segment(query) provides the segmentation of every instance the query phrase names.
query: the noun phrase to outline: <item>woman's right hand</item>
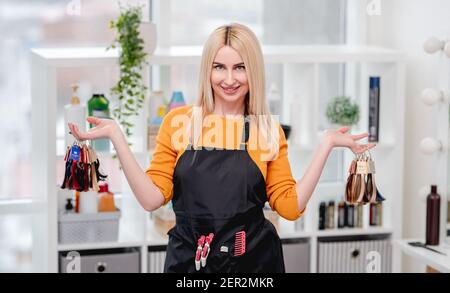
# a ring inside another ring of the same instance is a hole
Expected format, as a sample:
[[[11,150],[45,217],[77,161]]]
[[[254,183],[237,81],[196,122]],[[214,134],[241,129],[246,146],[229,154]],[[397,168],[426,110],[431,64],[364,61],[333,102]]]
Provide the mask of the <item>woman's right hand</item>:
[[[100,139],[103,138],[107,138],[112,139],[116,135],[120,133],[120,128],[115,120],[109,119],[102,119],[94,117],[88,117],[87,120],[90,123],[96,126],[84,133],[80,132],[80,131],[76,125],[72,123],[68,123],[68,125],[72,135],[79,141]]]

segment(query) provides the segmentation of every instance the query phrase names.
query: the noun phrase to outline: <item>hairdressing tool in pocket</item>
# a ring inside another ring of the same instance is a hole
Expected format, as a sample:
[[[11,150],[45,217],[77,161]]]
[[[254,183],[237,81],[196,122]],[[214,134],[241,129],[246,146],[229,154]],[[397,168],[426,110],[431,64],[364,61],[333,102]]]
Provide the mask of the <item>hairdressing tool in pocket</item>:
[[[235,234],[235,239],[234,256],[239,256],[243,255],[246,251],[246,232],[244,231],[240,231]]]

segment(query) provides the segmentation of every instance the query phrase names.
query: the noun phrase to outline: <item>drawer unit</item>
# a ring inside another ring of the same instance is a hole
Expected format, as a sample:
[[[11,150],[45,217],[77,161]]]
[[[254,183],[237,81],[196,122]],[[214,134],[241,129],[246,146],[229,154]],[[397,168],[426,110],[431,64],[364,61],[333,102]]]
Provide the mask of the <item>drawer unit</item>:
[[[282,242],[283,251],[286,273],[310,273],[310,244],[308,239],[283,239]]]
[[[166,246],[150,246],[148,249],[148,267],[147,271],[150,273],[163,273],[164,271],[164,266],[166,255]]]
[[[339,239],[327,238],[319,238],[318,243],[318,261],[317,268],[319,273],[359,273],[376,272],[387,273],[391,272],[391,255],[392,251],[391,242],[388,236],[370,236],[372,237]]]
[[[140,253],[138,248],[121,248],[117,249],[106,249],[75,252],[80,256],[78,261],[77,257],[73,258],[73,253],[69,252],[60,253],[59,258],[59,265],[60,263],[59,271],[62,273],[78,272],[83,273],[140,273]]]

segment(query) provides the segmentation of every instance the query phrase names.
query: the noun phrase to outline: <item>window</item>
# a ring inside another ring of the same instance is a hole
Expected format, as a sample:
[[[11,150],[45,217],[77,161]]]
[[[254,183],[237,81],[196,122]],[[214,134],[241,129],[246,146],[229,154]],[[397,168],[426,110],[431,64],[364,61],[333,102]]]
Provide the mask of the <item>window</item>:
[[[1,50],[0,59],[0,95],[1,99],[0,116],[0,130],[4,138],[0,146],[0,199],[27,197],[31,196],[31,105],[29,73],[30,69],[29,49],[35,47],[101,46],[108,46],[113,38],[113,34],[108,27],[109,21],[117,16],[119,9],[117,1],[103,0],[62,1],[50,0],[25,0],[21,1],[3,0],[0,4],[0,46]],[[64,89],[58,92],[59,96],[70,97],[70,84],[77,79],[63,79],[59,81]],[[68,77],[70,78],[82,75],[88,80],[97,74],[74,70]],[[149,4],[144,0],[126,1],[132,3]],[[148,18],[148,10],[144,9],[144,18]],[[79,7],[69,6],[80,3]]]

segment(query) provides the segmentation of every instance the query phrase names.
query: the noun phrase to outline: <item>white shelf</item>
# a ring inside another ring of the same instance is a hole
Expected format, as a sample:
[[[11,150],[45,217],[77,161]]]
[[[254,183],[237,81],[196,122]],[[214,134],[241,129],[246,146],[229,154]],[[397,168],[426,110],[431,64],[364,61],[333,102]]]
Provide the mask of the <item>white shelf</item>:
[[[103,249],[118,248],[135,247],[139,247],[141,246],[145,243],[141,241],[118,241],[114,242],[98,242],[94,243],[66,244],[59,244],[58,247],[58,251],[75,251],[84,250]]]
[[[103,66],[112,66],[117,65],[118,57],[118,52],[116,49],[106,50],[106,47],[81,47],[79,48],[40,48],[31,50],[34,55],[39,57],[44,61],[46,66],[58,68],[92,67]]]
[[[289,144],[289,150],[301,160],[300,165],[307,164],[308,152],[313,151],[316,146],[312,143],[318,130],[319,99],[322,64],[335,63],[360,63],[362,70],[354,76],[350,75],[348,79],[354,80],[357,84],[354,96],[360,98],[362,107],[367,108],[367,77],[374,74],[381,76],[385,85],[383,93],[389,93],[381,99],[382,122],[387,117],[388,131],[380,129],[380,142],[376,148],[392,153],[392,160],[377,160],[377,181],[388,199],[383,208],[383,224],[393,228],[377,227],[369,227],[365,229],[341,229],[318,231],[316,223],[318,202],[323,198],[336,196],[344,191],[346,182],[320,183],[309,204],[304,223],[305,231],[295,231],[292,225],[286,225],[279,230],[281,239],[300,238],[309,238],[311,242],[311,272],[316,272],[317,248],[316,242],[318,237],[324,237],[381,234],[392,234],[391,238],[401,238],[402,197],[403,187],[396,182],[402,182],[403,171],[400,167],[394,174],[383,172],[398,166],[403,166],[404,124],[404,72],[403,57],[400,52],[382,48],[366,46],[323,45],[319,46],[263,46],[265,63],[280,64],[283,68],[283,92],[287,98],[283,102],[283,109],[289,109],[291,100],[295,93],[300,92],[302,101],[307,103],[302,114],[315,113],[310,120],[308,115],[304,116],[307,123],[296,129],[311,136],[301,136],[300,145]],[[124,197],[123,215],[128,217],[126,221],[121,221],[119,241],[106,243],[58,244],[57,237],[57,214],[58,198],[56,192],[56,164],[63,154],[56,146],[56,129],[58,97],[58,68],[111,67],[118,65],[118,51],[92,47],[92,48],[35,49],[31,51],[32,66],[31,74],[33,151],[33,200],[43,203],[44,208],[39,210],[38,221],[34,222],[37,238],[35,249],[39,252],[33,259],[36,271],[58,272],[58,251],[132,247],[140,247],[144,250],[141,258],[143,271],[146,271],[146,247],[153,246],[166,245],[168,240],[156,231],[146,212],[139,207],[132,196]],[[172,47],[170,48],[158,48],[148,59],[150,65],[199,65],[202,51],[202,47]],[[152,153],[146,150],[145,128],[137,135],[144,143],[137,143],[144,151],[135,153],[141,164],[148,164],[148,156]],[[393,271],[399,271],[399,261],[397,256],[393,254]],[[135,125],[145,125],[146,120],[142,119]],[[366,121],[362,121],[360,125],[367,125]],[[122,187],[127,188],[126,181]]]
[[[339,229],[319,230],[314,234],[318,237],[324,237],[353,236],[363,235],[386,234],[391,234],[393,231],[393,229],[385,227],[371,227],[367,228],[345,228]]]
[[[419,261],[443,273],[450,273],[450,247],[448,244],[444,244],[437,246],[429,246],[433,249],[444,253],[447,255],[442,255],[424,248],[418,247],[414,247],[408,244],[410,242],[422,242],[423,244],[423,239],[404,239],[400,240],[395,240],[394,243],[401,251]]]
[[[81,243],[79,244],[58,244],[58,251],[86,250],[131,247],[152,246],[163,246],[168,244],[168,237],[164,237],[152,228],[150,228],[146,241],[131,241],[121,240],[114,242]],[[317,237],[329,237],[352,236],[372,235],[383,234],[390,234],[394,230],[387,228],[383,228],[356,229],[350,228],[328,230],[313,232],[302,231],[288,232],[279,231],[279,236],[281,240],[288,239],[308,238]]]
[[[297,45],[293,46],[263,46],[263,52],[266,63],[331,63],[354,62],[381,62],[385,63],[394,62],[398,62],[402,57],[400,52],[393,50],[369,46],[324,45],[316,45],[312,46],[302,45]],[[47,65],[53,67],[82,67],[105,66],[112,66],[117,65],[118,51],[115,49],[108,50],[104,47],[82,47],[80,48],[51,48],[33,49],[32,52],[46,61]],[[149,56],[148,60],[151,65],[187,65],[200,64],[202,49],[200,46],[175,46],[177,47],[157,48],[153,55]]]

